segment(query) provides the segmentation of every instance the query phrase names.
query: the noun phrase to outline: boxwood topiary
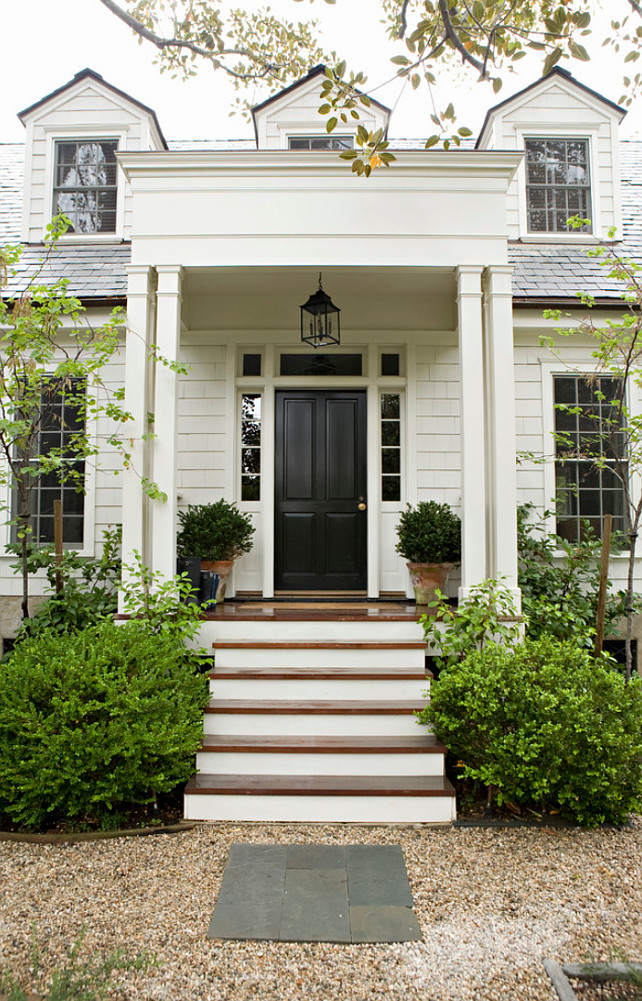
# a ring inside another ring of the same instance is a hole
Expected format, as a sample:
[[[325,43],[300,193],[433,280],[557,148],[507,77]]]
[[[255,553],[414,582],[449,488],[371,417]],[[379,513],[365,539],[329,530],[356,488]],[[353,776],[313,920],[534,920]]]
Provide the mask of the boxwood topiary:
[[[210,504],[189,506],[187,510],[179,511],[180,528],[177,539],[177,555],[184,558],[191,557],[199,557],[204,560],[215,561],[233,560],[251,550],[253,542],[252,537],[255,530],[250,516],[240,512],[236,506],[221,499]]]
[[[461,557],[461,521],[448,504],[440,504],[434,501],[419,502],[416,507],[407,506],[401,514],[397,528],[398,542],[395,549],[403,558],[412,563],[424,564],[457,563]]]
[[[183,657],[183,645],[175,636],[153,634],[143,622],[131,621],[119,627],[111,622],[64,636],[50,630],[23,642],[7,662],[0,664],[0,813],[24,829],[39,829],[60,821],[95,819],[108,827],[111,812],[152,801],[157,793],[169,791],[194,772],[194,756],[202,734],[202,710],[207,698],[207,680]]]
[[[572,642],[562,642],[547,636],[510,646],[491,643],[443,669],[437,681],[431,684],[430,702],[419,715],[462,763],[462,776],[493,786],[499,803],[506,801],[549,809],[556,808],[581,825],[593,826],[605,821],[619,823],[642,808],[642,679],[634,678],[629,684],[608,662],[594,660],[588,651]]]

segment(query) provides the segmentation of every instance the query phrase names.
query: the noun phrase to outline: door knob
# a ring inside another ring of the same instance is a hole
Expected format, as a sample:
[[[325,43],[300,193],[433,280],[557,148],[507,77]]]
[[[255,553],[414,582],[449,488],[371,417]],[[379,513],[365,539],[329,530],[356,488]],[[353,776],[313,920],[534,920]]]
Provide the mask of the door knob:
[[[358,505],[358,510],[361,511],[365,511],[366,509],[366,505],[364,502],[360,502]]]

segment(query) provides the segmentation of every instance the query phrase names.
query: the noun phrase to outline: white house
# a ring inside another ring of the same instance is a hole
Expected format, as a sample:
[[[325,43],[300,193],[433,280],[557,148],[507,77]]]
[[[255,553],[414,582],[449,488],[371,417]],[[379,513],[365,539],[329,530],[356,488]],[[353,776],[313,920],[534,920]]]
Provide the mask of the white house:
[[[395,551],[395,525],[403,505],[425,499],[449,502],[462,516],[462,571],[449,584],[454,597],[488,577],[504,577],[517,600],[516,503],[530,501],[543,511],[563,486],[568,500],[557,527],[572,538],[584,516],[599,521],[608,510],[621,519],[621,498],[606,477],[584,483],[579,465],[556,484],[555,460],[516,463],[516,451],[551,457],[556,402],[582,401],[582,375],[594,369],[590,343],[573,338],[563,364],[539,344],[545,306],[569,309],[580,319],[576,292],[590,290],[605,314],[620,307],[619,291],[585,252],[612,225],[632,252],[639,250],[640,143],[619,141],[620,108],[559,68],[490,110],[474,147],[425,151],[421,142],[392,143],[397,162],[365,179],[354,176],[335,150],[354,141],[352,124],[328,138],[317,110],[324,67],[315,67],[307,77],[253,109],[256,140],[166,143],[154,112],[87,69],[22,113],[26,146],[0,146],[0,240],[27,244],[14,290],[41,256],[45,227],[57,207],[72,217],[73,229],[62,238],[52,263],[97,318],[117,303],[128,309],[123,351],[109,378],[125,384],[127,404],[135,416],[135,471],[114,479],[108,466],[88,471],[84,503],[64,509],[66,542],[91,555],[105,527],[122,521],[124,557],[139,550],[147,564],[169,576],[174,572],[177,511],[224,496],[252,515],[256,525],[255,548],[235,566],[232,591],[246,602],[207,623],[207,637],[217,644],[218,697],[281,704],[289,698],[345,701],[354,707],[335,719],[328,710],[293,723],[292,711],[263,722],[273,748],[257,768],[253,741],[239,736],[256,730],[256,716],[212,717],[196,794],[188,798],[189,815],[378,819],[383,813],[401,819],[448,820],[453,805],[438,753],[415,735],[406,700],[402,725],[354,708],[355,699],[390,701],[391,686],[411,700],[424,685],[420,630],[407,608],[397,616],[380,600],[412,596],[406,566]],[[341,311],[341,343],[316,348],[302,341],[298,307],[316,290],[320,271],[324,288]],[[271,598],[292,595],[371,599],[351,616],[328,607],[280,616]],[[18,600],[19,582],[0,555],[0,583],[6,619]],[[323,671],[330,662],[338,672],[356,671],[360,685],[337,693]],[[184,376],[147,361],[149,346],[188,365]],[[381,788],[352,798],[355,771],[382,777]],[[389,110],[374,101],[361,117],[367,128],[387,127]],[[168,496],[165,505],[147,500],[139,472],[148,473]],[[566,219],[577,213],[592,220],[592,232],[567,232]],[[251,699],[240,692],[237,673],[252,659]],[[285,669],[282,691],[259,678],[280,664]],[[296,758],[296,770],[313,775],[285,789]],[[47,536],[49,509],[43,504],[34,512]],[[283,795],[262,796],[275,773]],[[153,412],[155,440],[139,441]],[[210,778],[223,772],[216,808]],[[248,777],[241,795],[233,780],[245,769]],[[319,780],[344,770],[344,785]],[[428,781],[425,760],[439,759]]]

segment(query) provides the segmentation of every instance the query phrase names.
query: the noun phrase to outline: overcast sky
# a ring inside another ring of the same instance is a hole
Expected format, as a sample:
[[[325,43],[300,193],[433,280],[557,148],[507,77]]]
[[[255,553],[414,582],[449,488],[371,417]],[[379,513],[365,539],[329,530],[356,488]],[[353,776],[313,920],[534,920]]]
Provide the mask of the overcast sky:
[[[252,131],[240,116],[228,117],[234,93],[222,77],[203,65],[197,77],[186,83],[172,79],[153,65],[155,49],[146,43],[140,46],[126,27],[96,0],[0,0],[0,29],[4,48],[0,64],[0,142],[22,141],[25,132],[15,114],[71,79],[77,71],[89,66],[109,82],[155,110],[167,139],[251,137]],[[396,107],[390,130],[391,137],[421,137],[431,133],[429,99],[425,87],[414,93],[396,81],[384,87],[378,87],[395,74],[388,60],[393,53],[376,15],[366,33],[362,16],[376,5],[370,0],[340,0],[332,7],[319,0],[312,5],[291,0],[272,0],[271,7],[294,20],[315,16],[323,22],[323,43],[327,50],[336,49],[354,70],[363,69],[368,75],[368,87],[382,103]],[[459,123],[478,130],[487,107],[533,81],[540,73],[541,61],[528,58],[519,63],[520,75],[509,78],[498,99],[487,86],[474,85],[469,76],[460,82],[445,78],[438,91],[442,109],[450,98],[455,100]],[[590,49],[597,55],[592,63],[564,62],[578,79],[616,102],[621,94],[622,68],[616,57],[599,47],[598,39],[604,36],[605,28],[598,30]],[[642,134],[642,99],[626,118],[624,134]],[[625,10],[627,0],[605,0],[611,17]],[[260,100],[266,95],[258,89],[251,99]],[[265,6],[250,0],[244,6]]]

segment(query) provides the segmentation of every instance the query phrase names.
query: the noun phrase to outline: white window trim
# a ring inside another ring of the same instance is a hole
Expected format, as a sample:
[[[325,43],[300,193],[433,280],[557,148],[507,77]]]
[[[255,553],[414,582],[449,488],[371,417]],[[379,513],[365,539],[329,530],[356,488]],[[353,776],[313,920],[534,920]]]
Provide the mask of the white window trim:
[[[94,558],[95,552],[96,502],[97,488],[97,475],[96,456],[85,460],[84,486],[83,529],[83,543],[82,548],[76,548],[72,546],[64,546],[65,550],[76,553],[80,557]],[[7,577],[9,564],[18,558],[13,554],[7,554],[6,547],[12,542],[10,525],[5,521],[0,527],[0,566],[7,569]],[[2,510],[7,512],[8,519],[12,510],[12,487],[8,483],[2,490]],[[97,422],[95,417],[89,416],[87,422],[87,435],[90,448],[97,443]]]
[[[77,142],[85,140],[106,141],[115,141],[117,145],[117,153],[126,150],[128,128],[112,129],[104,131],[88,125],[84,126],[67,127],[63,130],[58,127],[45,127],[46,137],[45,189],[48,200],[44,205],[43,240],[46,235],[46,227],[51,221],[53,210],[53,192],[54,188],[56,144],[62,142]],[[117,174],[116,230],[112,233],[69,233],[60,237],[60,244],[89,243],[110,243],[121,242],[124,238],[126,179],[119,165]]]
[[[578,365],[572,366],[559,362],[540,361],[543,414],[542,419],[542,455],[546,457],[543,466],[545,507],[550,513],[544,524],[545,532],[556,534],[556,517],[554,512],[555,488],[554,420],[555,416],[554,393],[554,378],[558,376],[565,377],[590,374],[598,372],[593,359],[587,359],[586,364],[580,361]],[[632,381],[627,387],[630,413],[635,416],[642,414],[640,389]],[[634,473],[630,476],[634,496],[642,491],[642,473]],[[628,559],[628,552],[611,554],[611,560]]]
[[[569,125],[551,125],[543,124],[523,126],[514,125],[518,138],[518,147],[525,153],[517,172],[519,212],[519,232],[521,242],[546,243],[597,243],[602,231],[602,214],[596,152],[598,146],[599,128],[583,128],[575,133]],[[588,148],[592,233],[580,232],[544,232],[540,234],[529,231],[528,226],[526,187],[526,139],[558,139],[587,140]]]

